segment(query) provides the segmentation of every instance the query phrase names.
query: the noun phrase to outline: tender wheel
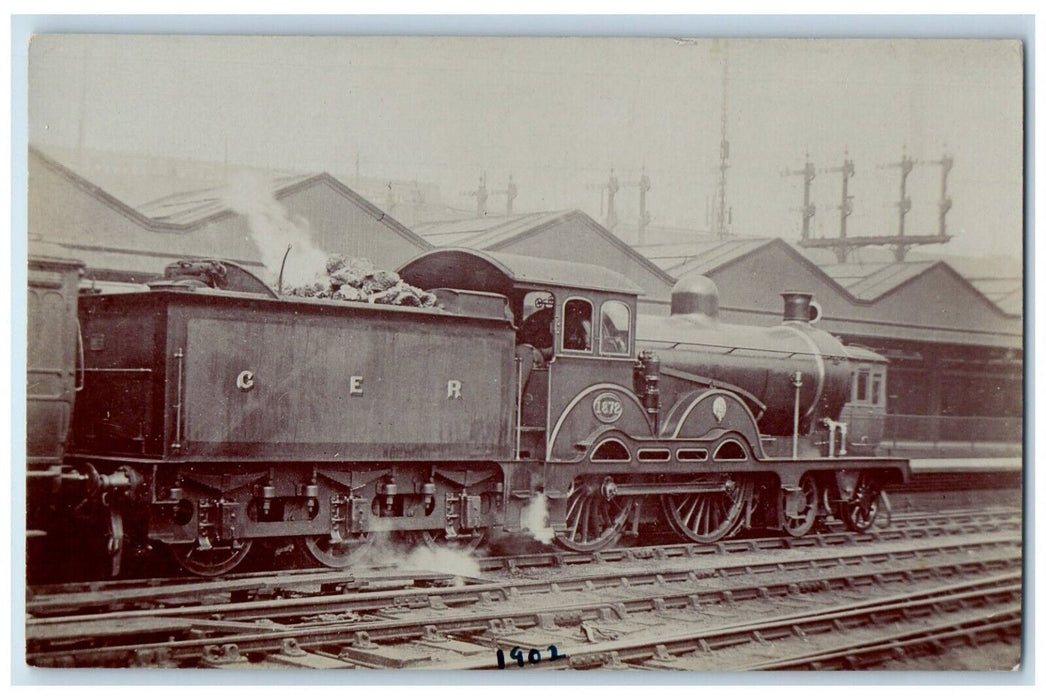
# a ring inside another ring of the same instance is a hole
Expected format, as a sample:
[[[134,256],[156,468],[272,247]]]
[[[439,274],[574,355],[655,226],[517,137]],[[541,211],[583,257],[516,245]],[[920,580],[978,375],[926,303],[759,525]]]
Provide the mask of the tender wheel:
[[[354,555],[370,543],[365,534],[347,537],[338,542],[334,542],[329,535],[314,535],[302,536],[298,538],[299,547],[313,561],[323,566],[338,569],[347,568],[353,561]]]
[[[841,518],[848,529],[857,532],[863,532],[867,530],[875,523],[880,511],[882,490],[873,477],[863,472],[859,478],[851,500],[841,504],[840,511]]]
[[[568,495],[566,509],[566,529],[563,534],[557,533],[555,537],[557,544],[566,549],[582,552],[593,552],[611,546],[620,538],[632,509],[632,499],[620,498],[607,499],[597,485],[580,480],[575,480]]]
[[[170,545],[170,549],[174,557],[183,568],[196,575],[208,577],[219,576],[230,572],[244,560],[251,549],[254,540],[247,539],[239,542],[237,546],[215,546],[208,549],[200,549],[198,543]]]
[[[795,515],[789,515],[786,508],[788,495],[785,491],[781,490],[778,508],[780,526],[785,532],[794,537],[801,537],[809,533],[817,521],[820,500],[816,481],[811,474],[804,474],[798,484],[801,501]]]
[[[448,537],[448,533],[444,530],[438,531],[426,531],[422,533],[422,540],[428,547],[436,549],[441,548],[448,548],[471,553],[481,546],[486,538],[487,530],[478,530],[453,537]]]
[[[670,495],[662,496],[662,506],[669,522],[678,533],[691,541],[703,544],[713,543],[733,533],[739,525],[752,492],[752,484],[746,480],[734,481],[728,478],[726,483],[727,487],[723,492]]]

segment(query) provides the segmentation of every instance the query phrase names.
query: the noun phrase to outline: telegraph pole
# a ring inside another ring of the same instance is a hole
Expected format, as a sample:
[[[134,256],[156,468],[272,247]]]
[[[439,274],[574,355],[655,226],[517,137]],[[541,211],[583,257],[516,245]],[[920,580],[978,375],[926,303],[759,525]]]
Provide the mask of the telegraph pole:
[[[513,213],[513,203],[518,194],[518,190],[516,185],[513,180],[513,177],[510,173],[506,189],[500,190],[495,190],[489,193],[495,195],[506,195],[506,216],[511,216]]]
[[[944,154],[940,160],[932,161],[928,161],[927,164],[941,166],[941,173],[940,198],[938,204],[938,238],[951,239],[947,236],[946,225],[946,216],[952,205],[952,201],[947,192],[947,183],[949,174],[953,166],[953,158],[948,154]]]
[[[907,213],[911,210],[911,200],[907,194],[907,180],[914,166],[914,161],[909,157],[903,148],[901,161],[878,166],[881,168],[899,168],[900,172],[900,199],[895,203],[898,209],[898,231],[897,235],[898,239],[903,239],[905,235],[905,221]],[[902,253],[898,261],[903,260],[904,254]]]
[[[463,194],[471,197],[475,197],[477,203],[476,214],[477,218],[484,218],[487,214],[487,210],[486,206],[489,192],[486,187],[486,173],[484,172],[479,181],[477,189]]]
[[[805,165],[802,170],[795,171],[788,168],[780,174],[785,177],[790,176],[803,176],[804,180],[803,185],[803,206],[801,210],[802,219],[801,236],[801,240],[805,241],[809,239],[810,229],[810,223],[816,212],[816,205],[810,202],[811,185],[816,176],[816,170],[807,152]]]
[[[855,173],[853,161],[849,159],[848,150],[844,155],[843,166],[827,169],[823,172],[840,172],[842,177],[841,202],[837,208],[840,212],[840,238],[836,247],[836,254],[838,262],[845,262],[851,247],[847,243],[847,220],[853,212],[853,196],[848,194],[848,181]]]
[[[952,205],[952,201],[947,192],[948,176],[953,165],[952,156],[945,154],[937,161],[915,161],[902,150],[902,159],[898,162],[878,166],[879,169],[896,167],[901,170],[900,197],[896,204],[898,211],[898,228],[896,234],[847,237],[846,220],[853,210],[852,197],[848,195],[848,180],[854,173],[853,164],[847,155],[841,168],[832,168],[821,172],[841,172],[843,177],[842,188],[842,201],[840,207],[840,238],[808,238],[805,234],[798,244],[804,247],[833,249],[839,262],[845,262],[850,251],[865,246],[887,246],[893,249],[895,261],[903,262],[909,249],[919,245],[943,244],[951,239],[946,230],[946,216]],[[912,204],[907,192],[907,180],[915,165],[928,165],[941,166],[941,186],[938,204],[938,230],[936,234],[912,235],[906,229],[906,215],[911,209]]]
[[[650,180],[646,173],[644,165],[641,175],[640,180],[636,183],[639,189],[639,219],[637,237],[637,243],[641,244],[645,243],[646,229],[652,219],[647,208],[646,199],[646,194],[651,188]]]
[[[721,126],[719,177],[717,191],[718,205],[716,215],[715,233],[720,240],[728,237],[726,196],[728,163],[730,146],[727,137],[727,98],[729,57],[728,47],[724,41],[723,48],[723,61],[721,85]]]

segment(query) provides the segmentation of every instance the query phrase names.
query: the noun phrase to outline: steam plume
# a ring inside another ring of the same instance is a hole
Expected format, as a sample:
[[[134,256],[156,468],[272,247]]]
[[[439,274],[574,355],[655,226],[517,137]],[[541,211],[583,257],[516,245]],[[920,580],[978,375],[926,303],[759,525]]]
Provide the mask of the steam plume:
[[[554,537],[554,532],[549,525],[549,515],[546,495],[541,492],[532,497],[530,501],[521,511],[521,526],[524,531],[529,532],[534,539],[543,544],[550,544]]]
[[[288,245],[292,246],[284,271],[283,280],[284,288],[305,285],[314,280],[317,274],[325,270],[327,255],[313,244],[307,221],[300,217],[290,217],[282,205],[274,198],[270,180],[259,172],[242,170],[233,177],[223,196],[224,202],[230,209],[246,217],[251,231],[251,236],[259,249],[263,263],[271,276],[271,283],[277,282],[284,255]]]

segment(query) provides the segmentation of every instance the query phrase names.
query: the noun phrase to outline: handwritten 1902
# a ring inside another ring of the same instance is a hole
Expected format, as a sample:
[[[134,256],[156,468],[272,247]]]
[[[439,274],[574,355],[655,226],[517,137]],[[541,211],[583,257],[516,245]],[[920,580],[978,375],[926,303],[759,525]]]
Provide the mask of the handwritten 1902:
[[[508,656],[521,668],[528,664],[532,666],[540,663],[543,659],[540,649],[533,649],[525,650],[517,646],[511,649]],[[560,653],[555,645],[549,645],[546,650],[549,652],[548,661],[554,661],[566,658],[566,656]],[[504,651],[499,648],[496,653],[497,661],[499,669],[505,669],[507,665]]]

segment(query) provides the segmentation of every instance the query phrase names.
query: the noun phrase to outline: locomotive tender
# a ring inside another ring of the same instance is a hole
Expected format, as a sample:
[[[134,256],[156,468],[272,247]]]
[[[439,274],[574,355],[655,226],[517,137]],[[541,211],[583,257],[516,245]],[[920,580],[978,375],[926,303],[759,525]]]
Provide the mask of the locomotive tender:
[[[771,329],[721,324],[715,285],[705,278],[680,280],[673,293],[670,317],[636,317],[639,289],[622,276],[597,266],[464,249],[438,249],[415,258],[399,270],[404,281],[437,294],[442,309],[421,309],[282,297],[244,275],[222,289],[194,280],[167,279],[142,292],[83,296],[79,303],[79,380],[70,441],[62,466],[35,471],[41,491],[94,502],[115,566],[128,540],[164,543],[187,570],[202,575],[219,575],[238,565],[257,541],[292,542],[323,566],[342,567],[373,532],[396,532],[436,541],[475,541],[491,530],[521,531],[524,509],[542,501],[560,547],[595,552],[650,523],[668,524],[685,540],[710,543],[745,528],[773,526],[799,537],[830,514],[858,531],[873,525],[884,485],[908,480],[906,460],[847,456],[845,426],[838,421],[851,386],[851,355],[834,337],[810,325],[810,295],[787,293],[784,323]]]

